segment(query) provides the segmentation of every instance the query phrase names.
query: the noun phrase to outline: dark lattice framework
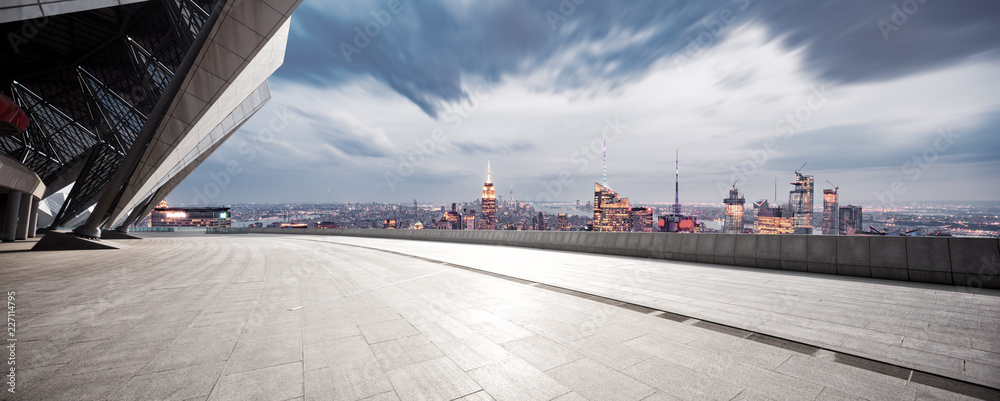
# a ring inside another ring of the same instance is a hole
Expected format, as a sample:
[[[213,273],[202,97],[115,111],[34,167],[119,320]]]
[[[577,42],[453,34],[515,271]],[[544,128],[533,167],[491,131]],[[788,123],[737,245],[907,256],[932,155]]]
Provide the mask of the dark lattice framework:
[[[36,172],[48,186],[47,196],[75,182],[69,195],[56,215],[52,226],[62,225],[84,212],[96,202],[111,177],[119,167],[142,127],[207,18],[211,0],[154,0],[146,2],[10,23],[0,25],[0,38],[9,38],[0,47],[0,90],[13,99],[29,116],[31,124],[21,136],[0,138],[0,153],[19,161]]]

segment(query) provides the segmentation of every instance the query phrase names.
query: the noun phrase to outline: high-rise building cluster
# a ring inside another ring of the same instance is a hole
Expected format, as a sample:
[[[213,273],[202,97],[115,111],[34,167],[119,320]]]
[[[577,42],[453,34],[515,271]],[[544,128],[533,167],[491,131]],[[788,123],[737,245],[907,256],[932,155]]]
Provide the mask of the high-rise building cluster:
[[[813,210],[815,181],[813,176],[796,170],[788,200],[786,204],[770,203],[766,199],[753,203],[752,226],[747,227],[746,200],[734,183],[723,203],[722,233],[799,234],[812,234],[814,230]],[[604,183],[594,182],[593,217],[585,229],[606,232],[684,232],[691,233],[705,231],[707,226],[694,215],[684,215],[679,200],[679,152],[675,161],[675,200],[668,213],[656,217],[656,208],[634,206],[626,196],[611,189],[607,182],[607,167],[605,158]],[[460,213],[455,203],[449,212],[441,207],[441,220],[435,220],[431,226],[436,229],[473,230],[515,229],[520,230],[570,230],[569,216],[562,212],[554,216],[514,201],[512,188],[510,198],[503,201],[496,195],[490,164],[488,160],[485,184],[482,188],[482,196],[478,201],[479,211],[478,216],[474,203],[471,211],[463,207]],[[839,206],[839,186],[835,189],[823,189],[823,206],[822,233],[826,235],[850,235],[862,232],[861,206]]]
[[[757,220],[754,227],[754,232],[764,234],[813,234],[813,202],[814,180],[812,176],[795,171],[795,181],[791,183],[794,187],[790,192],[788,204],[784,207],[777,205],[769,205],[766,199],[754,204]],[[823,189],[823,202],[822,235],[852,235],[856,233],[862,233],[861,207],[850,205],[843,207],[839,207],[839,187],[834,185],[834,189]],[[727,209],[730,201],[726,199]]]

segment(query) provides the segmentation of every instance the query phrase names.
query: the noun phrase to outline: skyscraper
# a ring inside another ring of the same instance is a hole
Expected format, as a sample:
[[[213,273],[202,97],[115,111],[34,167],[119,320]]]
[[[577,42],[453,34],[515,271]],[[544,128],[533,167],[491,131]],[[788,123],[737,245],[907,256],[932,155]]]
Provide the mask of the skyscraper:
[[[569,231],[569,224],[567,219],[567,215],[564,213],[559,213],[557,214],[558,226],[558,230],[561,231]]]
[[[621,232],[630,230],[631,222],[631,208],[628,198],[622,198],[617,193],[606,187],[600,184],[595,182],[594,203],[594,214],[593,227],[594,231],[614,231]]]
[[[812,222],[812,217],[814,186],[813,176],[802,174],[796,170],[796,181],[791,183],[796,187],[790,192],[789,203],[789,208],[794,219],[794,234],[811,234],[813,229]]]
[[[653,232],[653,209],[646,207],[633,207],[631,210],[631,231],[636,232]]]
[[[476,217],[475,210],[473,210],[464,216],[465,226],[465,230],[476,230]]]
[[[487,178],[482,190],[481,207],[482,222],[480,229],[485,230],[495,230],[496,224],[496,196],[494,186],[491,180],[490,164],[488,160]]]
[[[862,227],[863,221],[862,206],[847,205],[839,208],[839,233],[842,235],[852,235],[856,232],[860,232],[864,231]]]
[[[840,234],[839,223],[840,218],[839,214],[838,197],[838,189],[826,189],[823,191],[824,195],[824,210],[822,231],[823,235],[835,235]]]
[[[739,195],[739,193],[734,184],[733,188],[729,191],[729,197],[724,199],[725,209],[725,214],[723,230],[724,233],[742,233],[744,226],[744,209],[745,199]]]
[[[755,227],[755,232],[759,234],[790,234],[794,233],[794,218],[787,215],[787,212],[778,207],[768,207],[765,200],[757,212],[757,221]]]

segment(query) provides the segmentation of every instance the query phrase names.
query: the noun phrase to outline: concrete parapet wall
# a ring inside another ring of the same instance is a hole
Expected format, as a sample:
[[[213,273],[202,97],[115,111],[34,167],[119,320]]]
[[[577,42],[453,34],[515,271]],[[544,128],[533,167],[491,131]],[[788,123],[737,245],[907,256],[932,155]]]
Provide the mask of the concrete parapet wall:
[[[327,229],[236,228],[208,229],[208,233],[240,233],[330,235],[437,241],[526,247],[553,250],[731,265],[758,268],[952,285],[963,287],[1000,289],[1000,240],[992,238],[918,237],[722,234],[635,233],[497,231]]]

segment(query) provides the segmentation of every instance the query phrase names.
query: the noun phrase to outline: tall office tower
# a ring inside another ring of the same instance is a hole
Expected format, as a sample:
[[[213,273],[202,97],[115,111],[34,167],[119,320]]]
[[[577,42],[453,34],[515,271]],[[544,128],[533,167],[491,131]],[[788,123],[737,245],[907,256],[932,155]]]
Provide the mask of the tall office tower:
[[[476,219],[475,210],[472,211],[465,215],[464,218],[465,226],[465,230],[476,230]]]
[[[485,230],[496,230],[496,196],[494,186],[491,180],[490,164],[488,160],[487,178],[482,190],[481,207],[482,222],[480,229]]]
[[[738,191],[735,186],[730,190],[728,198],[724,199],[725,209],[725,214],[723,232],[726,233],[742,233],[744,226],[744,209],[745,199],[739,195]]]
[[[755,224],[755,232],[759,234],[790,234],[794,233],[794,217],[787,216],[787,212],[778,207],[769,207],[765,206],[758,208],[757,214],[757,221]]]
[[[558,226],[558,230],[561,231],[569,231],[569,224],[567,219],[567,215],[564,213],[558,213],[557,216]]]
[[[541,231],[545,231],[548,229],[544,217],[544,212],[540,211],[538,213],[536,230]]]
[[[622,198],[617,193],[606,187],[600,184],[595,182],[594,209],[594,218],[593,225],[594,231],[614,231],[621,232],[630,230],[631,222],[631,209],[628,198]]]
[[[802,174],[796,171],[796,181],[791,183],[795,187],[790,193],[789,204],[794,220],[794,234],[811,234],[813,229],[812,224],[812,217],[814,186],[813,176]]]
[[[822,231],[823,235],[835,235],[840,234],[839,223],[838,189],[826,189],[823,191],[824,195],[824,210]]]
[[[456,230],[462,230],[463,216],[457,211],[455,202],[454,204],[453,202],[451,211],[446,212],[443,217],[450,225],[449,229]]]
[[[863,215],[861,206],[847,205],[839,208],[839,235],[853,235],[854,233],[864,231],[862,227],[863,223]]]
[[[635,207],[631,209],[631,231],[636,232],[653,232],[653,209],[646,207]]]

